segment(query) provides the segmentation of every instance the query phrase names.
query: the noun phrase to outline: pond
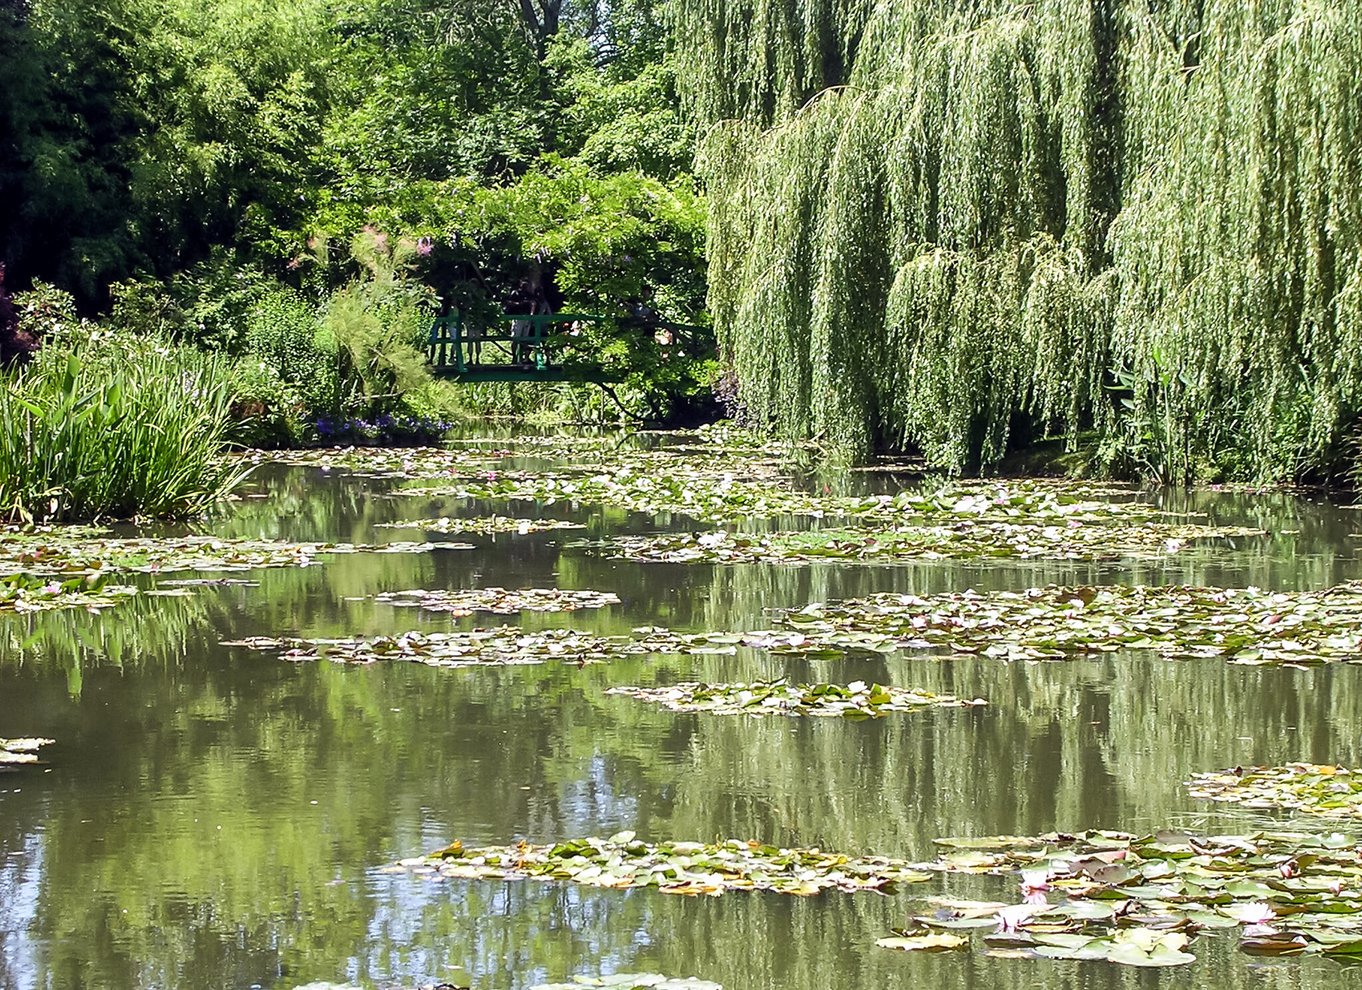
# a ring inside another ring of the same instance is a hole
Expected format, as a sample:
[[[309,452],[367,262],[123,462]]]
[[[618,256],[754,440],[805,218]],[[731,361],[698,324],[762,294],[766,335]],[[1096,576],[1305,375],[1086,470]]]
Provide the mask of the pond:
[[[738,643],[724,651],[612,654],[610,661],[474,664],[281,662],[280,651],[223,644],[262,638],[339,639],[518,625],[523,633],[562,629],[629,640],[639,626],[685,633],[771,629],[773,610],[886,593],[1005,592],[1052,584],[1178,584],[1313,591],[1362,577],[1357,551],[1362,517],[1342,505],[1277,493],[1139,494],[1183,522],[1260,531],[1158,554],[1072,559],[948,556],[740,563],[644,561],[601,549],[613,536],[714,530],[675,508],[556,500],[540,504],[439,494],[426,479],[312,463],[263,463],[236,504],[195,531],[232,539],[372,544],[429,540],[431,549],[318,555],[308,564],[229,573],[225,582],[181,588],[139,573],[129,583],[174,594],[129,596],[96,613],[84,608],[0,616],[0,737],[50,737],[37,762],[0,772],[0,986],[8,988],[292,988],[313,983],[518,990],[579,975],[644,972],[714,981],[729,990],[905,988],[1336,987],[1345,965],[1323,957],[1264,958],[1241,953],[1235,931],[1197,936],[1190,965],[1156,970],[969,951],[924,954],[875,947],[937,896],[1015,899],[1012,881],[946,873],[881,894],[826,891],[810,898],[738,891],[714,898],[504,879],[443,879],[393,866],[459,840],[467,847],[631,833],[646,841],[743,839],[923,862],[939,855],[938,837],[1166,827],[1244,833],[1300,818],[1191,797],[1183,781],[1217,768],[1300,761],[1362,766],[1362,669],[1348,664],[1258,666],[1124,649],[1045,664],[926,653],[785,654]],[[751,682],[786,676],[791,682],[879,683],[988,704],[928,705],[875,718],[751,718],[675,710],[609,689],[689,682]],[[511,460],[494,444],[450,458],[441,471],[598,470],[607,455],[590,446],[582,457],[551,446]],[[442,596],[429,609],[394,592],[564,589],[600,594],[533,598],[555,610],[468,614],[467,600]],[[899,474],[800,475],[804,490],[848,499],[898,488]],[[477,532],[450,532],[438,519],[496,516],[580,525],[481,524]],[[826,524],[798,510],[778,520],[785,532]],[[1119,507],[1138,498],[1115,489],[1101,496]],[[681,447],[678,465],[708,456]],[[425,519],[425,531],[383,525]]]

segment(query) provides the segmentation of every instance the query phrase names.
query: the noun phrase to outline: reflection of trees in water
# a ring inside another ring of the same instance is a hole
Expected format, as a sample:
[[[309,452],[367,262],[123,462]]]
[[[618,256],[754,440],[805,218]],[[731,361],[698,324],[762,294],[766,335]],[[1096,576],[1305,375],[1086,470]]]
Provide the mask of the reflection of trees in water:
[[[17,674],[42,677],[57,671],[65,672],[72,695],[79,695],[84,671],[98,667],[121,667],[127,664],[154,663],[163,666],[180,666],[217,639],[212,632],[213,618],[222,611],[213,589],[196,589],[187,597],[138,596],[126,600],[109,612],[95,613],[79,610],[52,611],[0,617],[0,665]]]
[[[1189,772],[1245,762],[1305,758],[1358,764],[1362,695],[1351,690],[1352,669],[1266,670],[1125,656],[1039,665],[897,657],[819,662],[761,655],[637,658],[579,670],[565,665],[450,671],[403,665],[349,669],[222,650],[217,638],[258,632],[333,635],[450,627],[451,619],[344,599],[412,587],[561,586],[619,592],[625,603],[589,615],[523,617],[525,626],[567,625],[613,634],[645,622],[696,630],[765,626],[764,609],[890,590],[925,592],[1119,580],[1325,585],[1353,575],[1339,519],[1299,503],[1226,500],[1215,513],[1257,512],[1276,536],[1226,559],[1190,556],[1177,569],[1061,564],[993,568],[942,561],[895,567],[665,567],[559,553],[552,534],[433,556],[339,556],[307,569],[254,572],[259,588],[194,589],[193,598],[135,599],[100,617],[68,611],[0,622],[0,676],[8,708],[59,713],[65,724],[46,726],[75,753],[38,787],[4,797],[4,848],[23,855],[0,860],[0,899],[42,944],[42,960],[11,952],[0,934],[0,985],[289,985],[346,976],[444,979],[446,964],[473,966],[480,990],[515,987],[597,969],[639,969],[719,979],[730,990],[842,986],[1137,987],[1139,976],[1107,967],[1004,963],[972,954],[917,958],[870,947],[934,882],[889,898],[674,897],[526,884],[423,884],[406,877],[365,877],[366,869],[461,837],[473,843],[634,829],[651,838],[741,836],[926,857],[939,834],[1157,825],[1196,808],[1178,786]],[[982,711],[936,711],[860,723],[680,716],[603,692],[612,684],[767,677],[784,672],[808,680],[874,679],[993,701]],[[372,541],[374,521],[463,510],[370,497],[376,483],[300,470],[278,472],[275,501],[239,503],[214,527],[227,535]],[[1231,939],[1201,939],[1195,952],[1228,982],[1249,980]],[[1304,990],[1333,987],[1333,971],[1293,962],[1289,979]],[[941,881],[964,895],[1000,895],[1003,887]],[[580,510],[602,528],[625,519]],[[75,700],[61,689],[74,670]],[[36,897],[23,920],[14,905]]]

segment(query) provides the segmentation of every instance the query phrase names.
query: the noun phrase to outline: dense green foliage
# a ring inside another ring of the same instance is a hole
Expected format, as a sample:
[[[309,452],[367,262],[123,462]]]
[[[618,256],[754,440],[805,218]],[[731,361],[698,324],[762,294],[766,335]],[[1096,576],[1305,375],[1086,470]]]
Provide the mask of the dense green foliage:
[[[1354,0],[1272,0],[1194,3],[1123,0],[901,0],[802,0],[787,5],[738,0],[681,0],[682,38],[689,43],[693,104],[709,130],[703,167],[710,189],[710,304],[748,410],[794,435],[817,435],[862,452],[878,441],[919,445],[934,462],[958,469],[996,463],[1011,446],[1055,429],[1103,465],[1181,481],[1201,474],[1280,479],[1334,466],[1355,450],[1362,405],[1362,276],[1358,229],[1362,219],[1362,46],[1356,29],[1362,9]]]
[[[422,371],[418,346],[434,312],[450,306],[485,318],[525,304],[523,286],[532,285],[539,305],[622,316],[642,297],[664,316],[693,323],[703,306],[703,205],[688,174],[693,134],[680,116],[661,0],[598,3],[591,0],[267,0],[30,0],[0,5],[0,255],[13,289],[48,282],[74,294],[82,312],[138,334],[156,333],[235,357],[237,411],[248,416],[247,439],[290,443],[317,437],[319,419],[330,423],[398,417],[437,424],[462,403]],[[703,362],[648,363],[648,340],[624,349],[642,354],[629,392],[662,414],[705,388],[713,370]]]
[[[241,478],[241,470],[222,461],[219,455],[230,424],[228,373],[219,357],[136,339],[118,337],[71,343],[53,342],[0,393],[0,519],[46,521],[140,515],[192,516],[228,493]]]

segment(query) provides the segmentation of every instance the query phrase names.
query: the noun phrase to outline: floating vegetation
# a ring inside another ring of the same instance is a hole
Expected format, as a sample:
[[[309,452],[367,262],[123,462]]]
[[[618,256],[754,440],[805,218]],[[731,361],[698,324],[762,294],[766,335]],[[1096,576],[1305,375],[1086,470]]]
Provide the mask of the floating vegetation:
[[[587,474],[510,472],[490,472],[486,477],[462,480],[440,487],[423,486],[397,489],[393,494],[533,502],[541,504],[568,503],[601,504],[643,513],[675,512],[709,523],[782,516],[838,517],[891,526],[908,523],[981,522],[1072,525],[1115,520],[1130,522],[1150,521],[1163,514],[1144,503],[1097,498],[1113,494],[1112,488],[1061,487],[1041,482],[963,483],[860,497],[830,496],[801,491],[788,479],[743,477],[748,466],[740,463],[698,467],[686,460],[660,468],[656,463],[627,461],[607,471]]]
[[[577,976],[572,978],[572,982],[535,985],[528,990],[579,990],[604,987],[616,990],[724,990],[720,984],[695,978],[669,978],[659,974],[615,974],[596,978]]]
[[[42,747],[53,744],[55,740],[44,738],[33,737],[29,738],[0,739],[0,767],[9,766],[34,764],[38,762],[38,752]]]
[[[1345,818],[1362,816],[1362,774],[1342,767],[1301,763],[1273,767],[1257,766],[1197,774],[1187,783],[1191,796],[1221,802],[1230,802],[1257,809],[1285,809],[1329,817]]]
[[[584,524],[554,519],[529,519],[491,516],[470,518],[444,517],[377,524],[379,528],[409,529],[419,529],[430,532],[447,533],[463,533],[480,535],[513,534],[523,535],[541,532],[585,528]]]
[[[527,844],[465,848],[459,841],[427,857],[404,860],[398,865],[421,875],[453,879],[530,879],[620,889],[650,887],[672,894],[716,896],[728,891],[770,891],[786,895],[809,896],[832,890],[847,892],[887,891],[898,883],[924,882],[932,876],[901,861],[879,857],[856,857],[813,849],[785,849],[752,841],[728,840],[715,844],[692,842],[645,843],[632,832],[623,832],[608,838],[578,838],[551,845]]]
[[[269,638],[258,637],[226,642],[222,645],[278,652],[283,660],[302,662],[321,660],[350,664],[369,664],[381,662],[414,662],[437,667],[460,667],[484,665],[529,665],[564,661],[581,665],[602,663],[623,657],[660,653],[701,652],[701,648],[690,649],[681,636],[660,631],[655,635],[645,629],[638,638],[593,635],[563,628],[528,632],[511,625],[493,628],[443,633],[410,632],[397,636],[338,639]]]
[[[880,717],[893,712],[911,712],[937,707],[969,707],[987,704],[981,699],[966,701],[950,696],[856,681],[847,685],[825,684],[790,684],[784,678],[767,682],[722,684],[682,683],[662,688],[618,687],[607,690],[607,694],[622,695],[660,704],[673,711],[757,717],[772,715],[795,716],[831,716],[854,718]]]
[[[446,477],[467,473],[470,468],[493,465],[499,462],[499,456],[474,458],[465,450],[453,450],[436,447],[411,447],[397,448],[375,447],[334,447],[294,450],[253,450],[239,456],[249,463],[275,463],[293,466],[319,468],[326,471],[341,470],[359,477],[379,478]]]
[[[13,574],[0,577],[0,611],[10,611],[23,613],[78,608],[96,611],[113,606],[139,593],[138,589],[130,586],[107,584],[99,580],[81,577],[64,580],[51,580],[29,574]]]
[[[398,607],[415,607],[426,611],[441,612],[464,616],[480,612],[506,615],[524,612],[562,612],[600,608],[621,602],[614,593],[585,590],[543,589],[534,588],[511,591],[496,587],[481,589],[447,590],[415,590],[381,593],[375,596],[374,600]]]
[[[1141,836],[1117,832],[1091,831],[1079,834],[1053,833],[1032,837],[1005,836],[937,840],[948,852],[921,869],[1017,877],[1025,900],[1021,904],[939,901],[936,914],[917,916],[902,936],[909,937],[935,930],[992,929],[985,943],[1044,958],[1093,959],[1143,966],[1179,965],[1192,959],[1183,950],[1187,937],[1205,929],[1240,929],[1242,949],[1251,953],[1287,955],[1306,953],[1362,955],[1362,847],[1346,835],[1272,831],[1247,835],[1200,836],[1172,830]],[[1051,893],[1063,899],[1051,904]]]
[[[435,550],[473,550],[471,545],[458,543],[400,542],[377,544],[317,543],[293,543],[271,540],[227,539],[205,536],[166,538],[97,538],[51,533],[28,535],[0,534],[0,576],[11,574],[70,575],[109,572],[242,571],[263,568],[309,566],[317,556],[362,553],[423,553]]]
[[[1174,657],[1221,657],[1238,664],[1314,664],[1332,661],[1362,662],[1362,583],[1352,583],[1317,592],[1268,592],[1257,589],[1226,589],[1195,587],[1050,587],[1019,592],[959,593],[924,596],[884,594],[778,613],[780,624],[805,634],[811,648],[872,652],[934,648],[1012,660],[1060,659],[1077,654],[1139,648]]]
[[[1152,522],[1130,525],[1083,524],[1076,521],[1068,526],[978,522],[942,526],[893,529],[847,528],[765,534],[745,534],[725,532],[621,536],[602,541],[580,541],[568,546],[597,551],[614,558],[668,563],[764,563],[795,564],[819,561],[858,562],[891,562],[896,560],[954,558],[1082,559],[1163,558],[1199,543],[1265,535],[1257,529]]]

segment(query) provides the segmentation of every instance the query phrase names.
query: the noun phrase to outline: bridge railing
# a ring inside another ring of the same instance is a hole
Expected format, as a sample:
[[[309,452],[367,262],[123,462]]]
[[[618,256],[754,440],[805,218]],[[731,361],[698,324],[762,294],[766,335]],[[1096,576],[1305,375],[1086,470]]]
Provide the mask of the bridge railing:
[[[529,371],[545,371],[559,363],[564,355],[578,340],[585,325],[608,323],[610,319],[598,315],[565,313],[541,314],[510,314],[493,317],[490,323],[466,324],[459,313],[451,313],[437,318],[432,326],[427,347],[428,361],[433,368],[463,374],[485,367],[520,368]]]

